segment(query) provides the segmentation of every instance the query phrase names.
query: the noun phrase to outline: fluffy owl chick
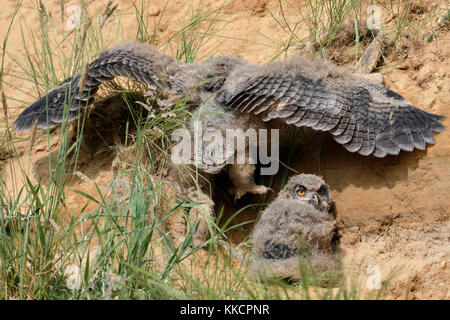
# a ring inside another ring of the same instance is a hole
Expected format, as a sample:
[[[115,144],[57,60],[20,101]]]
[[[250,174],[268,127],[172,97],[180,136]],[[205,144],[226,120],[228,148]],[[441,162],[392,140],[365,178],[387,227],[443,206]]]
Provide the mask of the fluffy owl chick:
[[[332,241],[336,230],[335,218],[329,211],[331,204],[331,197],[329,187],[321,177],[308,174],[301,174],[291,178],[275,200],[264,210],[254,230],[253,237],[253,245],[254,259],[250,264],[250,276],[255,277],[282,277],[297,280],[301,279],[301,265],[309,266],[309,261],[315,273],[320,273],[335,269],[337,265],[337,260]]]

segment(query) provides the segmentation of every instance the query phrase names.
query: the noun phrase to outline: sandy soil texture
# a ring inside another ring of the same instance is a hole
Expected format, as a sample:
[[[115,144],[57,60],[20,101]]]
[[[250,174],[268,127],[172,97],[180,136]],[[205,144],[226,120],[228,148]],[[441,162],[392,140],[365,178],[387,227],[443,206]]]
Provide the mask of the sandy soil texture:
[[[387,297],[401,299],[406,297],[416,299],[450,299],[450,129],[436,135],[436,144],[428,147],[426,151],[403,152],[399,155],[378,159],[350,153],[324,134],[322,153],[313,139],[295,145],[293,168],[299,172],[321,174],[331,187],[336,206],[337,217],[344,268],[349,272],[369,279],[373,266],[377,266],[383,280],[390,278],[391,289]],[[398,49],[386,51],[382,66],[378,71],[383,75],[386,87],[398,92],[414,105],[427,111],[447,116],[444,125],[450,126],[450,29],[443,28],[437,32],[435,40],[417,45],[407,43]],[[273,46],[271,39],[288,42],[288,38],[264,7],[277,14],[278,0],[253,0],[245,1],[231,0],[217,17],[224,20],[213,27],[221,37],[212,37],[202,46],[198,55],[199,59],[226,54],[234,54],[256,63],[261,63],[272,58],[279,48]],[[68,186],[93,195],[97,194],[95,184],[106,189],[114,173],[111,167],[114,156],[97,155],[88,150],[81,152],[77,169],[82,173]],[[12,72],[17,66],[13,59],[24,56],[23,41],[21,37],[20,22],[33,26],[38,24],[39,20],[31,1],[25,1],[23,9],[11,31],[5,67]],[[35,170],[44,183],[48,177],[48,154],[57,151],[59,142],[57,137],[52,137],[51,150],[47,150],[47,140],[38,141],[31,152],[26,152],[27,142],[21,143],[21,160],[27,170]],[[23,80],[5,75],[8,80],[4,87],[10,106],[10,124],[24,106],[15,104],[12,98],[32,102],[37,90]],[[176,0],[169,3],[158,31],[157,42],[161,43],[177,30],[188,7],[186,1]],[[3,164],[3,176],[8,186],[16,189],[21,182],[11,179],[21,171],[17,159],[8,159],[9,165]],[[121,0],[117,11],[123,15],[124,29],[133,30],[135,24],[131,1]],[[0,0],[0,20],[4,27],[12,18],[16,0]],[[68,191],[67,206],[74,214],[87,200],[78,194]],[[252,228],[251,224],[229,232],[233,243],[237,245],[248,236]],[[248,196],[236,203],[226,200],[228,213],[256,200],[256,196]],[[153,16],[160,16],[165,0],[151,0],[148,5]],[[255,219],[258,211],[249,209],[236,218],[234,223]],[[59,16],[59,0],[44,1],[51,15]],[[293,24],[299,19],[296,11],[287,6],[285,14],[287,20]],[[89,1],[91,13],[100,12],[104,6],[101,1]],[[216,0],[202,1],[205,9],[217,8]],[[307,36],[307,27],[299,25],[297,34]],[[329,55],[338,62],[346,62],[345,56]],[[292,4],[301,8],[305,5],[303,0],[294,0]],[[176,47],[167,45],[166,52],[173,53]],[[339,54],[350,55],[341,48],[335,48]],[[28,140],[30,133],[23,133],[18,136]],[[275,186],[279,186],[281,180],[279,176],[275,181]],[[79,1],[64,1],[69,6]],[[6,31],[3,27],[0,34],[2,40]]]

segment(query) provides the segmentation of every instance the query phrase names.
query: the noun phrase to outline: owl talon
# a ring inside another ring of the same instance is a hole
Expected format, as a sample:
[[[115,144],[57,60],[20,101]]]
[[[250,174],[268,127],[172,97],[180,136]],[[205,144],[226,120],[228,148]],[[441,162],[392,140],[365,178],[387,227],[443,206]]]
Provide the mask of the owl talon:
[[[239,199],[243,197],[244,195],[248,193],[255,194],[264,194],[271,189],[263,185],[249,185],[251,186],[246,186],[232,187],[228,189],[228,193],[235,196],[235,199]]]

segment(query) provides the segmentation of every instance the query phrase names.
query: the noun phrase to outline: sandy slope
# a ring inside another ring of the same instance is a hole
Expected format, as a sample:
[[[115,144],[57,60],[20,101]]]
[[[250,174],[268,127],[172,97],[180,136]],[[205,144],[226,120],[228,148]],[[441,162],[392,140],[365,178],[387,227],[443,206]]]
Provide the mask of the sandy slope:
[[[425,151],[403,152],[397,157],[378,159],[348,153],[330,138],[325,139],[320,172],[319,167],[319,150],[314,143],[297,145],[294,167],[298,172],[322,174],[331,187],[336,205],[344,268],[367,278],[366,270],[369,265],[378,265],[383,279],[387,279],[392,271],[396,269],[390,293],[391,298],[404,298],[407,291],[409,298],[427,299],[431,298],[450,299],[450,224],[449,220],[450,200],[450,129],[436,136],[436,144]],[[425,110],[447,116],[444,125],[449,126],[450,105],[450,30],[440,30],[436,40],[419,46],[406,46],[398,53],[386,56],[387,63],[380,71],[384,77],[386,86],[398,92],[415,105]],[[215,28],[223,37],[211,38],[198,53],[200,58],[211,55],[237,54],[250,61],[260,63],[271,58],[277,49],[270,46],[271,42],[261,34],[276,39],[285,39],[286,35],[279,29],[270,15],[265,13],[258,0],[244,1],[233,0],[227,5],[219,17],[229,22],[220,22]],[[70,181],[70,186],[92,195],[96,194],[94,182],[106,189],[113,174],[110,167],[114,156],[93,155],[88,150],[81,154],[79,169],[88,179],[78,178]],[[21,159],[27,170],[35,170],[44,182],[48,176],[48,152],[45,140],[40,140],[31,153],[25,152]],[[161,43],[176,31],[187,7],[185,1],[172,1],[169,5],[158,35],[157,41]],[[11,97],[31,102],[33,98],[29,94],[35,95],[35,90],[21,80],[7,76],[7,80],[16,87],[5,84],[5,90],[10,102],[10,110],[12,121],[22,105],[15,104]],[[8,52],[17,58],[24,54],[19,25],[15,23],[8,45]],[[38,19],[30,1],[26,1],[17,22],[25,22],[29,25],[38,24]],[[16,0],[0,0],[0,20],[3,25],[10,21]],[[68,207],[75,213],[85,199],[74,193],[68,192]],[[231,233],[232,241],[237,244],[249,234],[252,226],[246,226]],[[118,12],[132,17],[133,8],[130,1],[121,0]],[[44,1],[52,16],[59,17],[59,0]],[[164,0],[148,1],[154,15],[159,16]],[[3,174],[8,186],[13,184],[14,171],[10,171],[11,165],[5,165]],[[236,223],[255,219],[256,211],[248,210],[236,219]],[[229,212],[256,199],[250,197],[235,204],[228,202]],[[90,12],[99,12],[104,5],[99,1],[90,1]],[[287,8],[286,18],[294,24],[298,16],[293,10]],[[132,30],[135,26],[133,19],[124,18],[125,30]],[[16,64],[8,57],[5,64],[9,70],[14,70]],[[217,6],[216,1],[204,1],[206,10]],[[276,8],[277,1],[264,1],[269,8]],[[58,141],[54,136],[51,153],[58,149]],[[14,170],[19,170],[18,160],[11,160]],[[165,48],[167,52],[174,52],[175,46]],[[300,6],[304,1],[298,0],[292,2]],[[78,1],[66,1],[68,6]],[[307,34],[305,27],[298,32]],[[3,27],[0,33],[2,39],[5,32]],[[226,39],[226,44],[215,48]],[[26,140],[29,134],[21,134]],[[23,93],[16,88],[24,88]]]

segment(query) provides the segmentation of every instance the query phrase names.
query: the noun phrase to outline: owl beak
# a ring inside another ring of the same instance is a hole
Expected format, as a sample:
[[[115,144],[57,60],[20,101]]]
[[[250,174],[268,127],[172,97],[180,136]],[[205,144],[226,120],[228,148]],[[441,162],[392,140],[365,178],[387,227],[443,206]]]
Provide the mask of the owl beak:
[[[319,196],[315,193],[313,193],[310,199],[310,204],[317,208],[319,205]]]

